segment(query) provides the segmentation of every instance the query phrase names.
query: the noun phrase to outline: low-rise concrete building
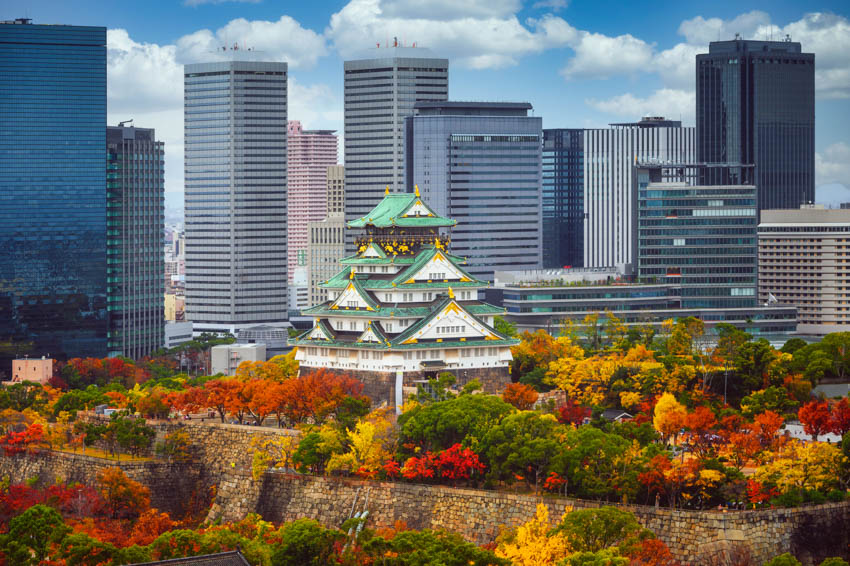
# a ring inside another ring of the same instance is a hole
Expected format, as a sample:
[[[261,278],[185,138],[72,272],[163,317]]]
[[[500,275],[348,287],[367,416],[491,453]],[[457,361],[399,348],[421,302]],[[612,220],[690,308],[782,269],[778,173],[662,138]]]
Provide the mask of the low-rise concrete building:
[[[211,374],[214,375],[219,373],[227,375],[233,375],[237,367],[244,361],[266,361],[266,345],[262,343],[254,344],[241,344],[235,343],[213,346],[210,351],[211,353]]]
[[[25,359],[14,359],[12,366],[12,378],[11,383],[19,383],[25,381],[46,384],[51,378],[53,374],[53,359],[42,357],[43,358]]]

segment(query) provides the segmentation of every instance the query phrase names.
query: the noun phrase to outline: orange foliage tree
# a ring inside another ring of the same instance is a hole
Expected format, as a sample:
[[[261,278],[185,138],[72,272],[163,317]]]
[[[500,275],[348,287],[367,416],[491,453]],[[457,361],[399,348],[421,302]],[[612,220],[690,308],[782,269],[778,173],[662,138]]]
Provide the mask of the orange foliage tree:
[[[99,491],[112,518],[137,516],[148,509],[150,505],[150,490],[141,484],[127,477],[121,469],[116,467],[111,467],[103,470],[97,474],[97,480],[99,484]]]
[[[512,383],[507,386],[502,394],[502,399],[520,410],[530,410],[537,400],[539,395],[532,387],[521,383]]]

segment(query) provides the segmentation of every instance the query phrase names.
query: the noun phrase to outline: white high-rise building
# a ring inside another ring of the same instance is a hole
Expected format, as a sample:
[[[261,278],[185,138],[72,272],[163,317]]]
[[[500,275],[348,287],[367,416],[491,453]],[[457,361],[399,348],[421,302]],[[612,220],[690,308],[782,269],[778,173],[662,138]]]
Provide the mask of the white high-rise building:
[[[439,58],[425,48],[395,47],[373,48],[374,58],[344,61],[344,148],[345,170],[345,220],[353,220],[367,214],[382,197],[388,185],[391,192],[405,192],[404,163],[404,118],[413,115],[414,104],[418,101],[444,101],[448,99],[448,60]]]
[[[610,128],[584,130],[584,267],[609,267],[634,262],[633,254],[637,203],[633,190],[634,165],[637,161],[646,162],[653,161],[683,163],[693,163],[695,159],[695,127],[681,127],[681,122],[652,117],[636,123],[612,124]]]
[[[285,322],[287,316],[287,64],[274,62],[230,61],[185,65],[184,76],[186,286],[186,317],[193,322],[195,332],[235,332],[242,327]]]

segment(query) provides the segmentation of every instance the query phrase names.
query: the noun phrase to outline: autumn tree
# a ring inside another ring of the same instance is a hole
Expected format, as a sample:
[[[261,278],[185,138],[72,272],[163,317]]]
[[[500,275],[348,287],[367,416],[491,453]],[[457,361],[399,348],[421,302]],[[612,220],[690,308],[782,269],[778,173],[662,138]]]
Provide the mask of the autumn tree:
[[[653,420],[653,425],[665,441],[671,437],[675,438],[679,432],[685,425],[686,411],[684,407],[676,399],[671,393],[665,393],[659,399],[655,406]]]
[[[685,417],[685,428],[689,433],[689,444],[698,458],[704,458],[712,454],[716,451],[716,444],[715,440],[716,436],[714,429],[717,423],[715,415],[711,409],[703,405],[695,407],[695,409]]]
[[[519,383],[510,383],[505,389],[502,394],[502,399],[520,410],[527,410],[531,409],[538,398],[538,393],[530,386]]]
[[[539,566],[554,565],[569,554],[571,547],[566,537],[560,533],[550,534],[551,528],[548,510],[545,504],[538,503],[534,517],[507,534],[499,537],[498,545],[495,551],[497,556],[508,559],[510,563],[519,566]]]
[[[150,502],[150,490],[138,482],[127,477],[121,469],[116,467],[111,467],[98,472],[97,477],[100,493],[110,513],[113,518],[124,517],[133,517],[138,515],[149,508]]]
[[[828,443],[791,441],[782,451],[757,469],[754,478],[762,483],[774,485],[784,493],[799,489],[822,491],[836,488],[846,460],[839,448]]]
[[[572,399],[571,398],[567,398],[564,404],[558,407],[557,418],[560,423],[565,424],[570,424],[576,426],[584,424],[584,420],[590,417],[591,413],[590,408],[584,407]]]
[[[843,437],[850,429],[850,401],[846,396],[836,403],[832,408],[830,426],[830,432]]]
[[[818,437],[829,432],[832,427],[832,420],[828,401],[812,401],[802,406],[798,412],[798,417],[806,433],[812,436],[816,442]]]
[[[252,460],[252,474],[254,479],[258,480],[266,470],[272,467],[281,467],[285,469],[291,467],[293,457],[298,447],[298,437],[288,434],[283,434],[274,436],[256,435],[251,438],[251,445],[254,449]]]

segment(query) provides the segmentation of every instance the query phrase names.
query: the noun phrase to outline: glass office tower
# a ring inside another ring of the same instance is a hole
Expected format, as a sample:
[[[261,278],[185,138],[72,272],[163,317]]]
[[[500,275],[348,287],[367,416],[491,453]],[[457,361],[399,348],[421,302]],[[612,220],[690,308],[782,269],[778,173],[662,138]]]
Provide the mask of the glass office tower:
[[[756,307],[757,262],[756,187],[751,184],[693,185],[694,178],[706,178],[706,169],[717,169],[703,164],[657,164],[637,163],[635,169],[635,181],[637,197],[637,268],[639,281],[646,283],[673,283],[681,285],[681,305],[682,309]],[[752,167],[743,168],[743,182],[751,182]]]
[[[186,315],[195,332],[236,332],[241,328],[262,324],[284,323],[288,319],[287,263],[287,62],[228,61],[185,65],[184,72],[186,295]]]
[[[451,252],[467,258],[469,273],[483,279],[492,279],[495,270],[540,269],[542,261],[541,228],[542,190],[541,165],[542,117],[527,115],[532,108],[530,103],[446,101],[416,103],[416,116],[405,119],[406,177],[409,186],[418,185],[423,199],[436,213],[456,220],[458,224],[452,231]]]
[[[59,359],[78,356],[103,356],[107,354],[106,275],[106,28],[31,24],[28,19],[0,23],[0,340],[33,344],[13,348],[17,354],[46,355]]]
[[[374,58],[344,61],[344,149],[345,171],[345,219],[352,220],[361,217],[371,211],[383,197],[385,189],[388,185],[391,192],[404,192],[404,118],[414,114],[414,104],[418,101],[428,100],[443,101],[448,99],[448,60],[436,57],[429,49],[396,46],[373,49]],[[353,245],[352,235],[348,234],[348,244]]]
[[[154,129],[119,127],[107,127],[107,222],[109,349],[110,355],[123,355],[137,360],[164,346],[164,281],[165,273],[163,240],[164,222],[164,143],[156,140]]]
[[[813,202],[815,197],[814,141],[815,93],[814,86],[815,54],[801,52],[801,43],[787,41],[752,41],[739,39],[709,43],[709,54],[698,54],[696,60],[696,113],[697,161],[709,163],[755,164],[755,183],[758,188],[758,209],[798,208],[802,204]],[[700,181],[711,185],[724,181],[710,177]],[[709,169],[707,173],[720,173],[719,169]]]
[[[584,253],[584,129],[543,129],[542,167],[543,181],[543,221],[542,226],[543,268],[583,267]]]

